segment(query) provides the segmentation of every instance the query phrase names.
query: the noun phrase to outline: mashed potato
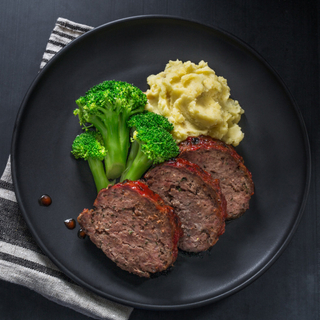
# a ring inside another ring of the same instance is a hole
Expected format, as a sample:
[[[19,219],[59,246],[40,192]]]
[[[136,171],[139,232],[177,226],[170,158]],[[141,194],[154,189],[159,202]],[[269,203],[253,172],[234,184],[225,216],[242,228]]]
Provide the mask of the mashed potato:
[[[147,110],[160,114],[168,118],[168,120],[174,124],[173,136],[177,142],[184,140],[189,136],[207,135],[221,140],[236,147],[240,142],[245,137],[238,124],[244,111],[236,100],[230,99],[230,89],[225,78],[216,75],[206,62],[202,61],[197,65],[189,61],[184,63],[178,60],[176,61],[169,61],[164,71],[156,75],[150,75],[147,80],[150,87],[146,93],[149,102],[146,107]]]

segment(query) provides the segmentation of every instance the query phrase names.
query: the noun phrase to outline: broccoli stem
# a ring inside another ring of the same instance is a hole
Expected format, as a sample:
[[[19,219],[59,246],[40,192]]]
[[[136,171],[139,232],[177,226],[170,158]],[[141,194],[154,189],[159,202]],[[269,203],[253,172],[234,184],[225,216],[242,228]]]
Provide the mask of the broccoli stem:
[[[108,112],[104,110],[102,112],[104,116],[103,117],[91,116],[90,121],[100,132],[105,146],[107,146],[108,151],[105,160],[105,170],[106,174],[109,179],[115,179],[120,177],[126,166],[128,152],[130,144],[129,134],[131,130],[127,127],[126,123],[128,116],[121,114],[120,115],[112,110]]]
[[[132,141],[131,146],[127,161],[126,168],[129,168],[131,167],[132,163],[136,157],[139,150],[139,143],[135,140]],[[126,169],[127,172],[128,169]]]
[[[130,150],[129,158],[131,162],[131,166],[129,162],[129,165],[123,173],[120,179],[121,182],[125,180],[130,180],[134,181],[140,179],[145,172],[149,169],[153,162],[153,161],[149,159],[141,149],[141,144],[135,141],[134,145],[133,143],[134,148]],[[134,154],[135,152],[136,154],[135,159],[131,160]],[[138,151],[137,149],[138,146]]]
[[[106,176],[104,169],[103,162],[100,160],[89,157],[88,159],[88,163],[97,189],[97,192],[104,188],[107,188],[110,183]]]
[[[104,140],[104,144],[108,147],[108,151],[105,160],[105,165],[107,177],[111,179],[119,178],[124,170],[126,166],[127,159],[130,142],[129,137],[130,129],[126,125],[126,121],[122,120],[123,116],[114,113],[108,117],[108,122],[106,125],[107,135],[102,135]]]

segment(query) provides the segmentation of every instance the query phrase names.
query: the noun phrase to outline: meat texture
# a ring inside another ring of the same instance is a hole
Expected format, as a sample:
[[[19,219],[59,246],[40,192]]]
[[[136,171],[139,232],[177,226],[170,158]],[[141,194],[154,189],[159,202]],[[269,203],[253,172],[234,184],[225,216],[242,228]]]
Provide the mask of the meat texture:
[[[178,252],[177,244],[182,233],[179,220],[170,206],[166,205],[162,199],[148,188],[144,183],[136,181],[128,181],[123,183],[119,183],[106,189],[102,189],[99,193],[94,203],[94,209],[84,209],[77,219],[79,223],[91,240],[97,247],[101,248],[104,253],[122,269],[142,277],[150,277],[151,274],[165,270],[174,263],[177,258]]]
[[[154,192],[158,193],[167,204],[173,207],[176,213],[180,218],[183,235],[178,244],[179,248],[188,252],[199,252],[207,250],[216,243],[225,230],[226,203],[221,191],[218,180],[214,180],[210,175],[195,164],[183,159],[174,159],[154,167],[147,172],[144,177],[146,183]]]
[[[254,185],[251,174],[244,164],[243,158],[239,155],[231,145],[228,145],[221,141],[207,136],[201,136],[197,137],[190,137],[179,144],[180,153],[179,157],[197,164],[202,168],[210,173],[214,179],[219,179],[221,188],[227,202],[227,220],[238,218],[249,208],[249,202],[254,192]]]

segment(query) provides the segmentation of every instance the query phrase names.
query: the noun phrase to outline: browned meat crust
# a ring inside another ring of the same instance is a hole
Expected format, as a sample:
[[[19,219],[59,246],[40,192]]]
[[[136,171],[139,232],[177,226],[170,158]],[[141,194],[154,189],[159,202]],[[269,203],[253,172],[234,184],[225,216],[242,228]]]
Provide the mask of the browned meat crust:
[[[200,167],[209,172],[214,179],[219,179],[221,188],[227,202],[227,220],[238,218],[249,208],[249,202],[254,192],[254,185],[251,174],[244,164],[243,159],[235,150],[232,146],[226,144],[219,140],[206,136],[200,136],[198,137],[190,137],[179,144],[180,152],[179,157],[190,161],[199,165]]]
[[[172,266],[176,259],[178,254],[177,244],[182,233],[179,220],[174,213],[172,208],[166,205],[161,198],[149,189],[146,185],[137,181],[133,182],[129,181],[128,182],[120,183],[106,189],[102,189],[99,193],[94,203],[94,209],[84,209],[77,219],[79,223],[91,240],[97,247],[101,248],[104,253],[122,269],[142,277],[150,277],[150,274],[163,271]]]
[[[147,172],[144,178],[147,184],[152,190],[160,195],[168,205],[172,206],[179,217],[181,221],[181,226],[183,230],[183,236],[179,242],[179,248],[185,251],[192,252],[199,252],[207,250],[217,242],[220,235],[224,233],[225,227],[226,202],[221,192],[218,180],[213,180],[211,176],[197,165],[183,159],[174,159],[157,166]]]

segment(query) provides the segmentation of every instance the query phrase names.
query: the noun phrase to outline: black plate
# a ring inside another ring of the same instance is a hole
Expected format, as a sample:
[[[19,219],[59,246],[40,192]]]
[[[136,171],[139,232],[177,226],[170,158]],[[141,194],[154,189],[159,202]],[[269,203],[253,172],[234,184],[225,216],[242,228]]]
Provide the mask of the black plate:
[[[305,204],[310,180],[310,153],[306,131],[299,111],[281,80],[262,58],[241,41],[226,33],[197,23],[169,17],[149,16],[121,20],[101,26],[75,40],[57,55],[36,78],[26,96],[19,112],[13,137],[12,156],[13,176],[17,197],[24,216],[35,238],[42,249],[63,272],[76,282],[102,296],[131,306],[163,310],[198,306],[223,298],[250,283],[265,271],[283,250],[296,228]],[[75,100],[92,86],[106,79],[114,79],[132,82],[143,90],[147,89],[146,79],[148,75],[162,71],[168,61],[177,59],[197,62],[201,60],[207,61],[217,74],[227,78],[233,98],[238,100],[245,111],[241,124],[246,137],[237,149],[244,158],[247,166],[252,173],[256,188],[250,208],[243,217],[227,225],[225,233],[211,251],[199,256],[187,256],[180,253],[173,269],[168,274],[152,279],[143,279],[121,270],[87,239],[83,241],[77,237],[77,230],[70,231],[64,225],[65,218],[76,218],[85,206],[91,208],[95,197],[95,189],[87,164],[75,160],[70,153],[71,142],[81,129],[72,112],[76,108]],[[49,194],[54,201],[50,207],[38,206],[38,198],[45,193]]]

